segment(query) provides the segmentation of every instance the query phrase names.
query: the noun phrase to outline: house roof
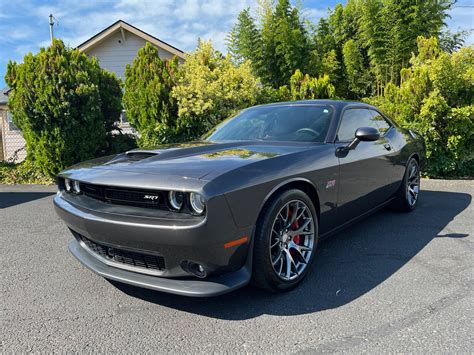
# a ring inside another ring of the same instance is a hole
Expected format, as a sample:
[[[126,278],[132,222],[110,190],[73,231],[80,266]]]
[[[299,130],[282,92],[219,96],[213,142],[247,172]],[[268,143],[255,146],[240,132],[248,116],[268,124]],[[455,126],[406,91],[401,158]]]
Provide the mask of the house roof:
[[[76,48],[82,51],[86,51],[97,45],[106,39],[115,32],[119,30],[121,31],[126,30],[140,37],[154,45],[163,49],[164,49],[182,59],[185,59],[185,53],[181,50],[153,36],[122,20],[119,20],[114,23],[81,44]]]
[[[8,93],[11,89],[8,87],[4,87],[6,88],[0,89],[0,105],[7,104],[8,102]]]

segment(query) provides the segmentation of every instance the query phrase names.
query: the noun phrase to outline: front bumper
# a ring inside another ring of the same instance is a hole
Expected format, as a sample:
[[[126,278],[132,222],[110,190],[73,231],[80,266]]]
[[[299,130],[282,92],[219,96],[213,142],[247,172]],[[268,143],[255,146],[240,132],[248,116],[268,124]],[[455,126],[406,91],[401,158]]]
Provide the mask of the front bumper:
[[[170,279],[142,274],[112,267],[100,261],[83,248],[76,239],[69,243],[69,251],[85,266],[89,269],[105,278],[144,288],[185,296],[204,297],[216,296],[227,293],[244,286],[249,283],[251,275],[250,267],[246,265],[236,271],[204,279]]]
[[[165,260],[165,269],[152,276],[148,274],[115,267],[100,260],[76,240],[71,242],[69,248],[72,254],[88,268],[104,277],[134,285],[177,294],[195,296],[207,296],[216,295],[231,291],[248,283],[250,279],[251,259],[249,255],[251,238],[253,227],[242,229],[236,227],[226,201],[222,196],[209,201],[207,217],[197,223],[178,222],[168,223],[166,219],[143,217],[136,213],[132,216],[121,214],[119,207],[112,211],[102,202],[83,200],[58,193],[53,200],[57,214],[63,219],[72,231],[106,247],[117,248],[134,252],[161,255]],[[209,276],[205,279],[194,278],[183,266],[184,261],[198,263],[204,266]],[[238,239],[245,235],[249,237],[247,243],[227,248],[223,246],[230,241]]]

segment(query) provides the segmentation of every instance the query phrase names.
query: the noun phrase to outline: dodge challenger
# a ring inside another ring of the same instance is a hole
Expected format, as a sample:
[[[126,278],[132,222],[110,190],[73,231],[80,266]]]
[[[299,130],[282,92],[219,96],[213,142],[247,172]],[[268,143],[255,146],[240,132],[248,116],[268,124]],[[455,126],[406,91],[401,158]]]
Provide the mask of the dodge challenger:
[[[417,133],[400,127],[374,106],[357,102],[322,100],[312,100],[263,105],[248,108],[217,126],[199,141],[183,144],[167,145],[147,150],[138,149],[81,163],[62,171],[58,177],[59,190],[54,199],[55,208],[74,236],[69,245],[70,252],[86,267],[107,279],[169,293],[199,297],[219,295],[236,289],[249,283],[272,292],[284,291],[295,287],[305,278],[314,260],[320,240],[388,205],[403,211],[411,211],[417,206],[420,189],[420,168],[425,160],[423,140]]]

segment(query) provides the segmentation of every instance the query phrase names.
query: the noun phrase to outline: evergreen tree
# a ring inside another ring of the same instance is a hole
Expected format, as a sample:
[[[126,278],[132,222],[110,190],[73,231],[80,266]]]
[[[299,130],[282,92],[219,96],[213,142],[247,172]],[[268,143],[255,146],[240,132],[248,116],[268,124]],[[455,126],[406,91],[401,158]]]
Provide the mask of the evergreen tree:
[[[251,60],[253,70],[264,82],[276,88],[287,83],[295,70],[299,68],[306,70],[310,62],[311,48],[308,34],[301,19],[298,9],[292,6],[288,0],[279,0],[275,6],[268,2],[260,2],[260,23],[257,27],[247,8],[240,13],[237,22],[230,34],[228,42],[228,50],[236,62]]]
[[[59,171],[72,164],[99,156],[107,147],[107,140],[121,111],[121,94],[120,81],[112,74],[101,69],[96,59],[91,59],[81,51],[66,47],[61,40],[55,40],[50,47],[40,49],[39,53],[26,55],[22,63],[9,62],[7,67],[6,82],[13,89],[9,95],[9,107],[13,114],[15,123],[21,130],[26,142],[27,160],[31,161],[47,176],[54,177]]]
[[[261,72],[262,58],[262,41],[261,36],[256,26],[255,21],[251,16],[248,8],[243,10],[242,10],[237,19],[237,23],[233,27],[226,40],[229,53],[236,64],[240,64],[246,60],[250,60],[257,75]]]
[[[370,86],[370,79],[364,64],[364,60],[359,48],[354,40],[350,39],[344,44],[343,49],[344,66],[346,74],[346,78],[350,92],[353,94],[348,97],[354,98],[366,96],[369,92]]]
[[[132,64],[127,64],[125,72],[125,90],[123,98],[123,103],[127,113],[127,117],[131,125],[136,128],[140,135],[138,141],[139,147],[151,147],[166,142],[171,142],[177,140],[176,132],[177,106],[176,101],[171,95],[171,91],[174,85],[178,62],[176,57],[169,61],[162,61],[159,56],[158,49],[148,42],[144,47],[139,50]]]

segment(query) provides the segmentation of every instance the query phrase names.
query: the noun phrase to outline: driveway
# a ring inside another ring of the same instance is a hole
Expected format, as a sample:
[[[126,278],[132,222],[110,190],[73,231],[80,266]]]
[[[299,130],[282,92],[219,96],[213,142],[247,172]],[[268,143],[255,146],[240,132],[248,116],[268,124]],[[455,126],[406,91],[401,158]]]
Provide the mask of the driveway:
[[[208,352],[212,351],[271,352],[471,352],[474,348],[474,235],[473,181],[423,180],[420,204],[415,212],[407,215],[385,210],[321,243],[311,275],[298,289],[285,294],[272,295],[248,287],[227,295],[210,299],[194,299],[165,294],[110,282],[95,275],[80,265],[66,250],[71,236],[53,210],[52,199],[55,188],[35,186],[0,186],[0,313],[0,352],[49,351],[168,352]]]

